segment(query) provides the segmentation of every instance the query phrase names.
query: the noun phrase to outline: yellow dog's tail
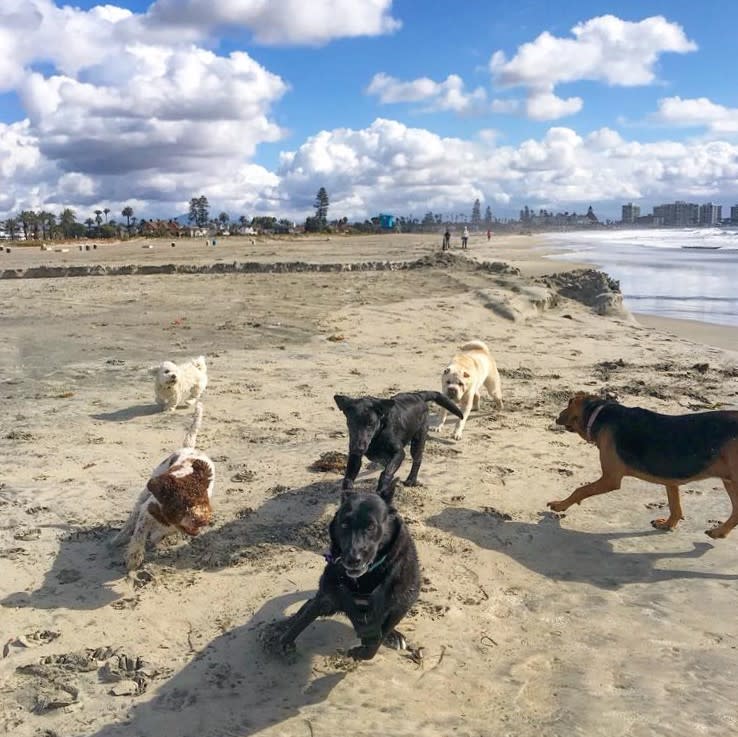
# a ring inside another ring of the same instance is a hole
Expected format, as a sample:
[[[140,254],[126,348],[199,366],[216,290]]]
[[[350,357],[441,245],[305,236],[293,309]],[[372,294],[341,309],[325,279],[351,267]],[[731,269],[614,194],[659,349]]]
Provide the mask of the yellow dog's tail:
[[[464,351],[478,349],[476,350],[481,350],[490,356],[491,354],[490,350],[484,342],[480,340],[473,340],[462,345],[460,350]]]

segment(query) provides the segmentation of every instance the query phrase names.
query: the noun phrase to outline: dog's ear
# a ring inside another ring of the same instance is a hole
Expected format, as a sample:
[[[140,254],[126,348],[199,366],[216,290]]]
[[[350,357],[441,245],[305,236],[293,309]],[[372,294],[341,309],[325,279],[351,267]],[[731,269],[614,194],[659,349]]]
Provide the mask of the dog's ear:
[[[381,399],[377,401],[376,406],[380,414],[381,415],[385,415],[393,408],[395,404],[395,400],[391,399]]]
[[[147,484],[147,489],[163,506],[169,504],[176,495],[176,481],[171,474],[169,472],[150,478]]]
[[[167,526],[171,524],[169,520],[164,513],[164,512],[159,503],[155,501],[151,501],[148,505],[147,510],[151,516],[155,519],[160,523]]]
[[[335,403],[341,411],[345,413],[348,407],[351,403],[352,399],[345,395],[337,394],[333,397]]]

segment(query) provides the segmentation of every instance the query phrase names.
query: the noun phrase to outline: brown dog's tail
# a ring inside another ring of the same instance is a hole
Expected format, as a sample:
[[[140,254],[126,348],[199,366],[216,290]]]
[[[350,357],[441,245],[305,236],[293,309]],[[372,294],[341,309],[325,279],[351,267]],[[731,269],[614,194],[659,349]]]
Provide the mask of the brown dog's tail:
[[[459,418],[463,418],[463,414],[460,408],[449,398],[440,392],[436,391],[417,391],[417,395],[421,397],[424,401],[431,401],[439,405]]]

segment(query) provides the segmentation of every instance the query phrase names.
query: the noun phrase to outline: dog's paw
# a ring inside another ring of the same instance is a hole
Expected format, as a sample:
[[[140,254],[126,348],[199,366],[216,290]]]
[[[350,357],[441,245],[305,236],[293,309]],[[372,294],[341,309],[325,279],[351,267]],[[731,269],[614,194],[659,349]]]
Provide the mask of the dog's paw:
[[[676,527],[679,521],[672,521],[668,518],[657,518],[651,521],[651,525],[656,529],[664,531],[673,531]]]
[[[705,534],[713,539],[721,539],[726,537],[729,531],[725,529],[724,524],[721,524],[716,527],[705,531]]]
[[[548,508],[555,512],[564,512],[568,507],[567,503],[563,501],[552,501],[547,503]]]
[[[384,646],[396,650],[407,650],[408,648],[406,639],[402,633],[397,630],[393,630],[384,635],[383,642]]]
[[[285,659],[289,662],[294,662],[297,658],[297,650],[295,640],[285,640],[284,636],[289,620],[283,620],[264,624],[258,631],[257,638],[263,650],[273,656]]]
[[[433,426],[429,427],[429,432],[439,433],[443,430],[443,425],[439,425],[437,426]]]
[[[458,430],[456,430],[453,434],[452,438],[456,441],[460,441],[462,438],[462,431]]]
[[[375,647],[369,647],[362,645],[349,649],[346,655],[354,660],[371,660],[375,655],[377,651]]]

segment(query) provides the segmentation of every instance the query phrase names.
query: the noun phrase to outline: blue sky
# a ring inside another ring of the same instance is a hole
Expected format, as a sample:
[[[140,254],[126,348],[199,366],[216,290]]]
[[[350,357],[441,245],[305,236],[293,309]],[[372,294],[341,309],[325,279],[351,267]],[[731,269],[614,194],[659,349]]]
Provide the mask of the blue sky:
[[[478,197],[502,217],[525,205],[558,209],[585,209],[591,203],[603,215],[617,216],[621,202],[632,200],[644,206],[677,198],[728,205],[738,202],[738,88],[730,82],[736,54],[728,29],[738,27],[738,4],[727,0],[698,3],[653,2],[518,2],[387,0],[272,0],[266,12],[256,0],[124,0],[104,6],[82,1],[69,8],[54,0],[4,0],[0,9],[0,42],[8,51],[0,75],[0,218],[24,209],[121,207],[128,203],[149,216],[177,214],[192,195],[206,194],[214,207],[236,215],[271,213],[303,218],[319,185],[328,188],[334,216],[365,217],[382,209],[421,216],[425,211],[458,212]]]

